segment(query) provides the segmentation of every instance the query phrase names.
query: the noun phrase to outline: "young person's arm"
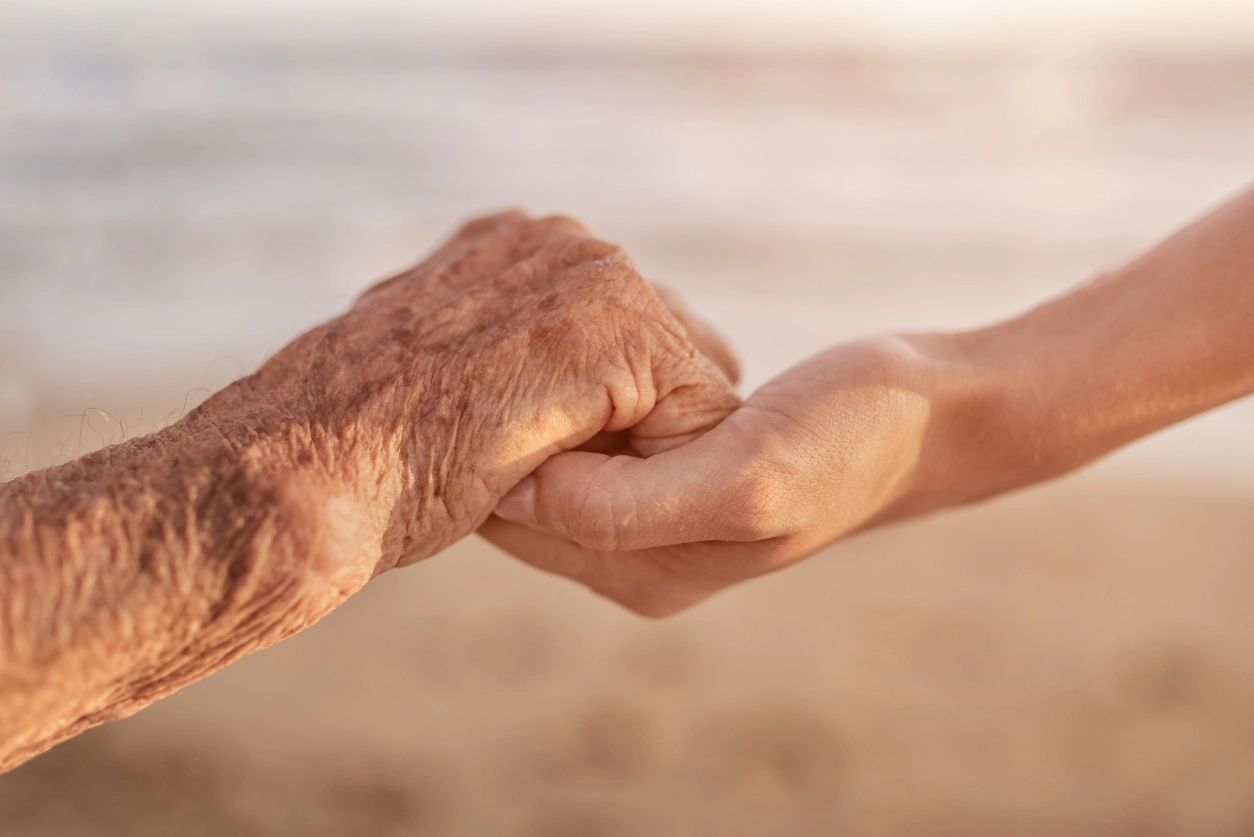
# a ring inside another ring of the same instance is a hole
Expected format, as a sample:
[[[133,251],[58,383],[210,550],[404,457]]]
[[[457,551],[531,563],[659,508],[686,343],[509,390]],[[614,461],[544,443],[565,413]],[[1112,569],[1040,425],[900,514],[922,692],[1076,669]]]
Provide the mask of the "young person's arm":
[[[1254,391],[1254,192],[1247,192],[1118,270],[1006,322],[968,333],[895,336],[835,347],[796,366],[762,387],[715,430],[689,444],[647,460],[574,451],[554,457],[507,496],[483,534],[529,563],[573,577],[640,612],[662,615],[681,609],[734,582],[787,565],[852,532],[1042,481],[1082,465],[1146,434]]]

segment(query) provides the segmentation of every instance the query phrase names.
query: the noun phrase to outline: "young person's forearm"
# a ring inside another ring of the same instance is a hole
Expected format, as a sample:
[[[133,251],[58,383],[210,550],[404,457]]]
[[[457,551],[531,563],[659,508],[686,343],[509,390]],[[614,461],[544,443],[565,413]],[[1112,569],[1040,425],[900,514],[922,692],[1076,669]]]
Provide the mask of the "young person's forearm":
[[[1206,410],[1254,392],[1254,190],[1234,200],[1180,232],[1135,261],[1007,322],[961,335],[913,337],[932,382],[936,413],[934,447],[920,461],[920,488],[902,502],[911,511],[964,502],[1033,483],[1070,471],[1138,438]]]
[[[127,715],[247,653],[292,634],[319,618],[351,592],[356,581],[328,572],[325,541],[308,487],[317,481],[295,479],[299,461],[313,452],[309,430],[261,409],[239,415],[221,414],[212,402],[187,420],[160,432],[0,486],[0,772],[90,726]]]

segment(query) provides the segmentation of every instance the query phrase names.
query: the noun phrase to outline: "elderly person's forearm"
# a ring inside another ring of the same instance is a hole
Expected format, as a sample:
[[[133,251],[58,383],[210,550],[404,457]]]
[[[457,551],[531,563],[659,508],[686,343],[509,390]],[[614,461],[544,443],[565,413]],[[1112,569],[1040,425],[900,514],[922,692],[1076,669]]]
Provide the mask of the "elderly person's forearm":
[[[252,651],[295,633],[335,607],[362,584],[360,552],[371,546],[351,539],[353,521],[327,513],[316,428],[295,424],[263,406],[242,415],[223,415],[215,400],[172,428],[0,486],[0,771],[94,724],[124,716]]]
[[[508,489],[552,454],[587,443],[604,430],[639,452],[662,451],[715,425],[737,404],[727,376],[690,340],[685,328],[619,251],[570,218],[530,219],[516,212],[473,221],[422,264],[370,289],[348,312],[296,339],[251,376],[217,394],[185,419],[166,430],[0,486],[0,771],[89,726],[125,715],[249,652],[288,636],[319,619],[377,574],[428,557],[478,528]],[[710,344],[710,333],[693,331],[696,342]]]

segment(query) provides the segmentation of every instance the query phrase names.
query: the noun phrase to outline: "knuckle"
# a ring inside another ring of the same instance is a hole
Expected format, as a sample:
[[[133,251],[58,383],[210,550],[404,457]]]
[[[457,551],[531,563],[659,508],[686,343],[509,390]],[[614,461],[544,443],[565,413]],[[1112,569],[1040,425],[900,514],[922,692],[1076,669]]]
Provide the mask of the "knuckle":
[[[618,604],[636,615],[650,619],[662,619],[670,617],[689,609],[707,598],[714,591],[703,586],[694,587],[684,584],[676,584],[674,579],[667,579],[668,583],[659,584],[657,578],[639,579],[627,589],[615,591],[608,595]]]
[[[600,552],[613,552],[621,550],[639,535],[639,521],[635,499],[620,479],[614,459],[604,464],[587,486],[573,507],[574,517],[570,528],[572,537],[580,546]]]
[[[729,520],[731,530],[738,540],[751,541],[764,540],[784,534],[788,487],[791,483],[787,470],[778,463],[761,460],[740,475],[733,487],[725,512]]]
[[[626,262],[626,256],[621,247],[596,238],[584,236],[571,236],[550,239],[540,249],[540,256],[555,268],[570,268],[591,264],[613,264]]]
[[[687,605],[680,604],[662,599],[654,595],[648,594],[639,595],[633,594],[616,599],[617,603],[635,615],[652,620],[661,620],[677,614],[686,609]]]
[[[528,217],[522,210],[512,209],[476,217],[464,222],[454,235],[454,239],[461,239],[477,237],[493,231],[502,226],[526,221]]]
[[[592,234],[588,227],[573,217],[561,214],[554,214],[532,221],[530,225],[533,232],[544,238],[553,237],[590,237]]]
[[[617,551],[617,540],[610,530],[586,527],[582,527],[573,533],[573,538],[579,546],[598,552],[612,552]]]
[[[611,552],[616,550],[620,542],[618,521],[615,514],[612,501],[606,493],[595,488],[589,488],[574,509],[574,518],[570,527],[572,539],[581,546],[599,552]]]

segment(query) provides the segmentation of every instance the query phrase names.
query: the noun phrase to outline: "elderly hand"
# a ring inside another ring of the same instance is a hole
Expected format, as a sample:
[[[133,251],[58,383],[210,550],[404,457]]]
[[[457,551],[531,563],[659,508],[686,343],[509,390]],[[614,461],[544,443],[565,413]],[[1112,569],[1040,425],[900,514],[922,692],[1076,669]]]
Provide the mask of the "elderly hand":
[[[517,212],[472,221],[421,264],[368,290],[347,314],[303,336],[268,363],[250,386],[247,399],[276,400],[313,429],[312,471],[341,524],[334,543],[365,554],[340,553],[336,560],[354,573],[367,568],[373,573],[429,556],[477,528],[509,488],[549,457],[610,433],[636,453],[658,453],[713,427],[738,404],[726,376],[688,340],[684,327],[618,248],[594,238],[584,226],[564,216],[533,220]],[[697,337],[711,346],[711,335],[698,331]]]

